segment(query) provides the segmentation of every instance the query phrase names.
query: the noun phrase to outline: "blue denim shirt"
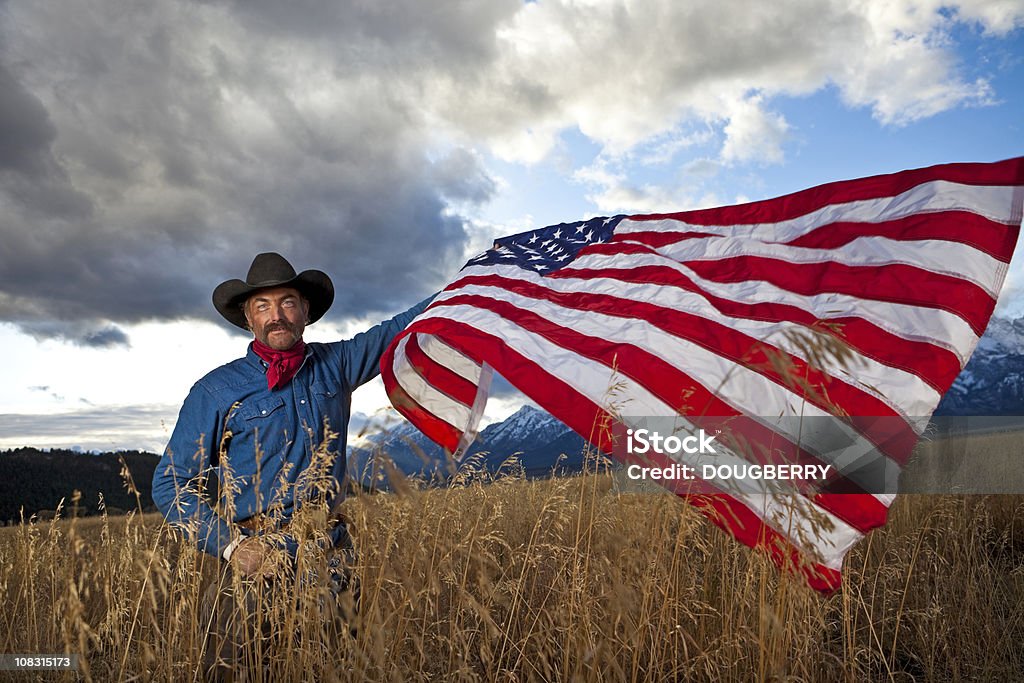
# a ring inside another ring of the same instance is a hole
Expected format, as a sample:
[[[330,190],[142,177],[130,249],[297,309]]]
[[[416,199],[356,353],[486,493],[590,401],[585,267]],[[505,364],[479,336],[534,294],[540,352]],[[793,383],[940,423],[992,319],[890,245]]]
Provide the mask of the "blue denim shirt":
[[[334,495],[340,492],[346,468],[345,446],[353,390],[378,375],[380,358],[394,337],[429,304],[431,298],[345,342],[307,344],[304,362],[288,385],[273,390],[267,389],[266,364],[249,346],[246,356],[213,370],[194,385],[185,400],[169,442],[153,476],[152,497],[167,521],[191,533],[199,549],[218,557],[240,530],[229,523],[272,510],[280,510],[282,520],[287,520],[305,497],[300,476],[309,467],[315,448],[324,441],[324,420],[338,437],[328,446],[337,456],[333,463]],[[229,466],[235,486],[231,519],[214,509],[196,489],[197,477],[216,465],[224,500],[225,468]]]

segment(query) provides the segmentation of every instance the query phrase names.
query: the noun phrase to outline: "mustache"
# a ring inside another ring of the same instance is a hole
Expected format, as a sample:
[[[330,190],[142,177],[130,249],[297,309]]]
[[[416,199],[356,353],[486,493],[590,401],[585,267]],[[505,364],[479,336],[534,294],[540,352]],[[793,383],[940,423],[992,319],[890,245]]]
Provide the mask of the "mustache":
[[[292,332],[294,333],[296,330],[295,326],[285,321],[274,321],[266,325],[263,333],[268,334],[274,331],[281,330]]]

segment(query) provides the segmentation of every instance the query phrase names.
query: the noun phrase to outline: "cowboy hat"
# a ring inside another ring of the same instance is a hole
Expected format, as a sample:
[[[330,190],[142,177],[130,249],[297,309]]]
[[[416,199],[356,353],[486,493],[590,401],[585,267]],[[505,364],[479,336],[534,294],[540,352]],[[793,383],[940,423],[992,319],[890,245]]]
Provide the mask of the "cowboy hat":
[[[291,264],[279,254],[270,252],[258,254],[254,259],[245,280],[234,279],[226,281],[217,286],[213,293],[212,298],[215,308],[226,320],[243,329],[249,329],[242,306],[255,291],[278,287],[293,287],[309,302],[309,324],[313,323],[320,319],[330,307],[334,298],[334,288],[330,277],[320,270],[307,270],[297,274]]]

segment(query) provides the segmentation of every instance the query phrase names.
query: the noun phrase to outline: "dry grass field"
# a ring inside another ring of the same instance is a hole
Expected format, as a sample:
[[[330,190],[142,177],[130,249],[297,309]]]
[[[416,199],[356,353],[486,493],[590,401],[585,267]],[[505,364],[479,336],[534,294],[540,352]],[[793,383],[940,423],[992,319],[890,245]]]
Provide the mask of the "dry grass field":
[[[324,592],[313,579],[300,590],[273,592],[261,609],[273,632],[271,640],[252,637],[244,653],[253,664],[239,680],[405,681],[410,680],[592,681],[649,680],[805,681],[1024,680],[1024,496],[902,496],[894,506],[888,526],[873,533],[848,556],[842,592],[822,598],[721,532],[688,506],[672,496],[619,492],[606,474],[545,481],[506,479],[445,490],[406,489],[390,495],[358,495],[345,503],[359,551],[362,600],[355,633],[328,634],[320,610]],[[203,680],[199,666],[206,630],[200,619],[200,595],[217,574],[209,559],[181,545],[156,515],[66,520],[0,528],[0,641],[6,653],[79,653],[80,672],[4,673],[15,680]],[[299,568],[315,568],[322,557],[303,551]]]

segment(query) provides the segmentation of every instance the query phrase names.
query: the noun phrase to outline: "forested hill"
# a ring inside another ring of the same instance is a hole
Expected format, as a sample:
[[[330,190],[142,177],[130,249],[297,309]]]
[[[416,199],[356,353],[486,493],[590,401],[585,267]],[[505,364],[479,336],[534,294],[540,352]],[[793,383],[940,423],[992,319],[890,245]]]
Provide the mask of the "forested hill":
[[[37,512],[45,514],[56,509],[61,499],[66,499],[62,516],[70,516],[72,494],[76,489],[82,492],[79,515],[99,514],[99,493],[102,492],[109,513],[115,514],[138,508],[135,495],[128,491],[121,473],[123,459],[139,492],[144,511],[155,511],[151,495],[152,478],[159,458],[154,454],[136,451],[92,454],[60,449],[40,450],[33,448],[19,448],[0,452],[0,523],[19,520],[23,506],[26,518]]]

